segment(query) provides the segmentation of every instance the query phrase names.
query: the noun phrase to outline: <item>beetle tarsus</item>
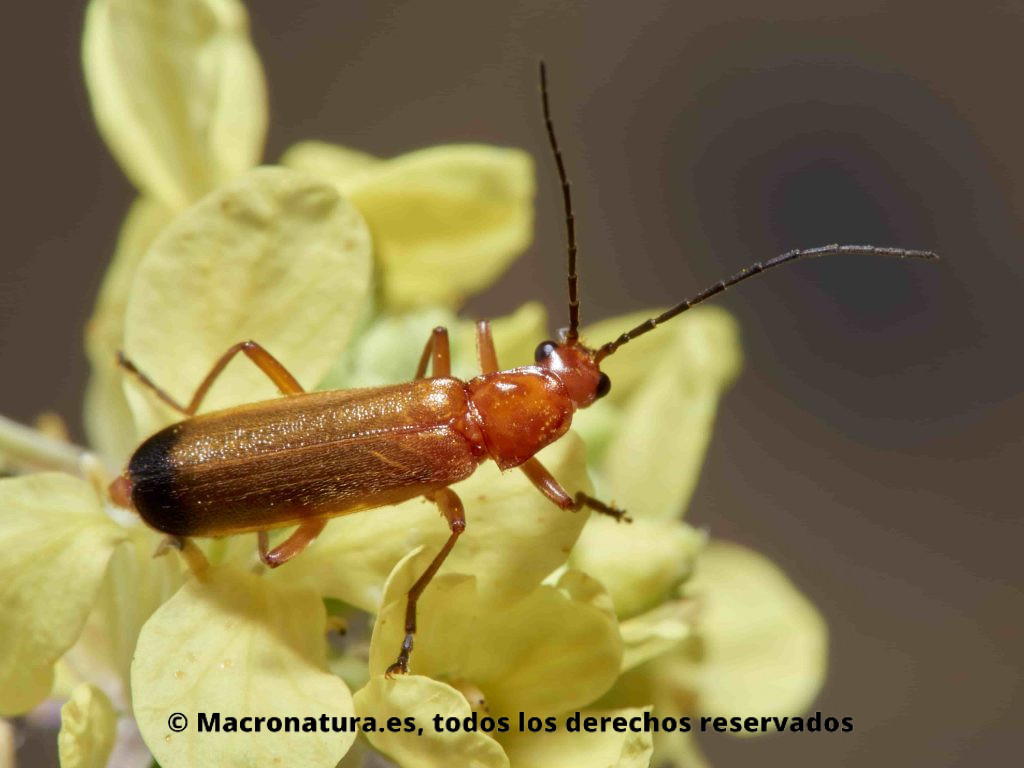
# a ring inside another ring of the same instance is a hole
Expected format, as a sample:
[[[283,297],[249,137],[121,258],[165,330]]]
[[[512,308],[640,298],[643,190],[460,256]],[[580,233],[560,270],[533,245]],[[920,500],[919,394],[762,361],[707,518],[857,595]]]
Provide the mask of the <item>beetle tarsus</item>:
[[[607,504],[582,492],[578,492],[575,496],[573,510],[577,511],[585,507],[597,512],[614,518],[617,522],[632,523],[633,519],[628,515],[626,511]]]
[[[408,674],[409,658],[413,649],[414,635],[407,629],[407,633],[404,638],[400,652],[395,663],[389,666],[385,674],[386,679],[393,679],[394,674],[399,674],[403,675]]]

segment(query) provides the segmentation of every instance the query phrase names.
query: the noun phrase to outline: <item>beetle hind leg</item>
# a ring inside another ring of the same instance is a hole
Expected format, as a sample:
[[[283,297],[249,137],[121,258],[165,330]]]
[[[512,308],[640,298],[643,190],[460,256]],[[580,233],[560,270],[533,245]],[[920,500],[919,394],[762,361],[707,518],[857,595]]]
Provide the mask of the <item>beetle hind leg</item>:
[[[386,670],[385,677],[390,678],[397,674],[408,674],[409,659],[413,648],[414,637],[416,630],[416,608],[418,600],[451,551],[459,537],[465,531],[465,520],[463,504],[457,495],[450,489],[444,488],[426,496],[437,504],[448,523],[451,533],[446,543],[427,568],[408,591],[405,621],[405,635],[396,661]]]
[[[278,360],[259,344],[250,340],[233,345],[217,360],[210,371],[198,387],[191,400],[187,405],[183,405],[161,388],[119,350],[117,356],[118,364],[134,376],[163,402],[186,416],[194,416],[212,385],[235,355],[242,351],[265,375],[269,377],[284,395],[302,394],[304,390],[294,377]]]

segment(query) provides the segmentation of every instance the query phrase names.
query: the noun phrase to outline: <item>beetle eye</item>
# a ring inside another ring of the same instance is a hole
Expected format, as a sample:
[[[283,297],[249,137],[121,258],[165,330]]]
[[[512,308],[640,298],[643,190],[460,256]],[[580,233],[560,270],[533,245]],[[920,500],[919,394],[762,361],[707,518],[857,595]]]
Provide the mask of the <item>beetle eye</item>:
[[[600,399],[609,393],[611,387],[611,383],[609,378],[606,374],[602,372],[599,378],[596,390],[596,398]]]
[[[550,356],[557,346],[556,342],[548,340],[550,341],[545,341],[538,345],[535,351],[535,361],[539,363],[542,362]]]

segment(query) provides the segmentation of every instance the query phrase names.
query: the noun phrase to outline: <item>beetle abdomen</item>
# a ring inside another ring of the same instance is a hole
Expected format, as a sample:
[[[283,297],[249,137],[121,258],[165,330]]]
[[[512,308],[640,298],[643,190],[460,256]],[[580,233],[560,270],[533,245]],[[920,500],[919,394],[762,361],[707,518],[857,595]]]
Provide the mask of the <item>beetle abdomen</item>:
[[[216,536],[291,524],[312,517],[333,516],[400,502],[467,478],[483,458],[483,448],[473,440],[463,383],[453,379],[428,379],[392,387],[299,395],[198,416],[168,427],[145,441],[132,457],[128,469],[133,504],[148,524],[162,531],[179,536]]]

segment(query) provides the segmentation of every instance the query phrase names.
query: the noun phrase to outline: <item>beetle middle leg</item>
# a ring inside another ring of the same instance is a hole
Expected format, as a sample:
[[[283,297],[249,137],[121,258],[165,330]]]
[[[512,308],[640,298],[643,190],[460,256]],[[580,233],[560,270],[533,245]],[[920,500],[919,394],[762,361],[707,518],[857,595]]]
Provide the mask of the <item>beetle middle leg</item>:
[[[476,337],[478,360],[483,374],[495,373],[500,370],[489,320],[482,319],[476,323]]]
[[[450,342],[447,329],[442,326],[437,326],[433,330],[425,346],[414,377],[416,379],[425,378],[428,364],[431,365],[432,378],[451,376]]]
[[[290,536],[273,549],[269,549],[269,537],[267,531],[263,530],[258,532],[258,544],[260,560],[268,567],[275,568],[283,564],[304,550],[322,531],[328,522],[323,517],[302,522]]]
[[[535,486],[541,492],[562,509],[577,511],[585,507],[599,513],[607,515],[621,522],[632,522],[632,518],[628,516],[624,510],[618,509],[582,492],[578,492],[573,496],[569,494],[537,458],[530,458],[519,467]]]
[[[389,678],[396,674],[406,674],[416,630],[416,606],[419,598],[451,551],[459,537],[465,531],[465,520],[463,504],[458,496],[450,488],[443,488],[428,495],[427,498],[436,503],[447,520],[451,533],[446,543],[424,572],[408,591],[405,619],[405,634],[397,660],[387,670],[385,674]]]
[[[118,364],[131,373],[165,403],[186,416],[194,416],[214,382],[234,356],[239,352],[243,352],[264,373],[269,377],[284,395],[302,394],[304,390],[294,377],[278,360],[259,344],[250,340],[233,345],[217,361],[199,386],[189,403],[183,406],[164,390],[157,385],[119,350],[117,354]]]

